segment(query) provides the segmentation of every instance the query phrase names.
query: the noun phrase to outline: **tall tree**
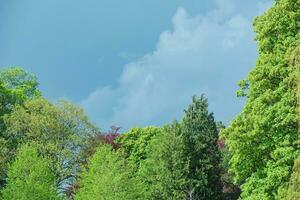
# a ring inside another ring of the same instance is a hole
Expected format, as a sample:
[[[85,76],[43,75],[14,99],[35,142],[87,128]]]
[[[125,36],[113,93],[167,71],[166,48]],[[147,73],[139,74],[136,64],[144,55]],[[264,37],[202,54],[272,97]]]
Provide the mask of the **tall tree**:
[[[170,126],[166,126],[163,128],[132,129],[123,139],[121,136],[121,149],[125,147],[125,152],[128,158],[134,162],[137,166],[137,176],[141,182],[144,189],[145,199],[200,199],[219,199],[222,191],[220,176],[220,154],[217,143],[218,135],[217,125],[214,120],[213,114],[208,112],[208,106],[207,99],[202,96],[199,99],[195,96],[192,103],[185,112],[185,117],[181,123],[175,122]]]
[[[271,200],[276,199],[277,194],[288,181],[291,174],[294,160],[299,153],[299,126],[297,109],[298,105],[296,96],[295,81],[295,65],[288,62],[291,54],[300,41],[300,2],[297,0],[277,0],[272,8],[256,19],[254,25],[257,37],[259,52],[259,56],[256,67],[251,71],[246,80],[240,82],[241,89],[237,95],[247,97],[247,101],[243,110],[231,124],[223,133],[227,145],[232,156],[230,160],[230,171],[235,174],[235,182],[241,185],[242,191],[241,198],[246,200],[249,199]]]
[[[2,199],[5,200],[23,200],[27,199],[34,200],[39,200],[43,199],[52,200],[56,200],[60,199],[56,190],[56,182],[55,177],[50,170],[48,161],[44,158],[38,157],[38,151],[33,145],[24,144],[19,149],[16,157],[14,162],[10,165],[8,173],[8,180],[7,184],[2,192]]]
[[[193,96],[192,103],[185,112],[185,115],[182,122],[182,136],[184,144],[186,161],[188,164],[187,184],[186,188],[188,199],[213,199],[219,199],[222,192],[220,177],[220,154],[217,143],[218,137],[218,132],[216,123],[213,114],[208,111],[208,100],[202,95],[200,98]]]
[[[132,168],[122,155],[112,149],[112,147],[107,145],[103,145],[98,148],[96,152],[93,156],[87,168],[83,171],[79,185],[80,185],[79,190],[75,196],[75,200],[115,200],[119,199],[122,200],[143,199],[139,191],[139,185],[135,178],[132,176],[133,170]]]
[[[4,70],[0,68],[0,190],[3,185],[5,181],[5,177],[7,165],[7,161],[9,157],[9,149],[6,139],[3,135],[6,129],[3,119],[4,116],[11,113],[16,105],[22,105],[28,100],[32,99],[41,95],[40,91],[38,89],[38,83],[36,77],[20,68],[9,68]]]

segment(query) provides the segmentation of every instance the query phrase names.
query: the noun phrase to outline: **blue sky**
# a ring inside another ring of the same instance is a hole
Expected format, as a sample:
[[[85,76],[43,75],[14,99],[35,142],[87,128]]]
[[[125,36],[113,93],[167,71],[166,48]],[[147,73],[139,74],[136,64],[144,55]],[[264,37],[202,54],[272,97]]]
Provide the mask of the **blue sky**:
[[[254,18],[272,5],[272,0],[130,0],[124,1],[113,0],[0,0],[0,67],[21,66],[38,76],[41,90],[46,97],[54,101],[64,97],[83,106],[92,120],[105,130],[112,124],[121,126],[125,129],[134,126],[161,125],[182,117],[184,108],[191,102],[191,95],[205,93],[209,99],[210,110],[214,112],[216,119],[228,123],[242,108],[243,100],[236,98],[237,82],[245,77],[255,63],[257,52],[251,25]]]

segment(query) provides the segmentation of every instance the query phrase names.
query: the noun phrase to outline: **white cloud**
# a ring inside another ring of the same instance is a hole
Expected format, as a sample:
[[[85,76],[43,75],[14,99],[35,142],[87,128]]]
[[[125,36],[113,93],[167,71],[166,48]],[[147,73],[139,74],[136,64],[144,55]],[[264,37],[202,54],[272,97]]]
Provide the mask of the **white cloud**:
[[[184,108],[190,103],[191,95],[205,93],[209,100],[211,110],[215,112],[217,119],[227,121],[240,111],[242,103],[235,98],[236,83],[246,75],[250,68],[254,65],[256,57],[256,46],[253,39],[251,20],[238,11],[235,1],[231,0],[217,0],[217,8],[203,16],[190,16],[185,9],[179,8],[173,19],[173,29],[161,33],[155,51],[145,55],[137,60],[126,65],[116,87],[109,86],[97,89],[81,102],[83,106],[92,118],[104,129],[113,124],[128,128],[133,126],[160,125],[182,117]],[[253,8],[253,16],[257,15],[260,11],[255,4]]]

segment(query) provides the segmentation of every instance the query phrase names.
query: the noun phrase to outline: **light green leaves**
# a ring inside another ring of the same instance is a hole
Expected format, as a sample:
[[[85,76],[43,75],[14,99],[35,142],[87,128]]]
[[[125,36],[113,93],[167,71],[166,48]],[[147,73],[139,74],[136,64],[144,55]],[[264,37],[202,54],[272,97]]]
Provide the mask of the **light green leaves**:
[[[118,200],[116,199],[124,200],[143,199],[142,195],[139,191],[139,185],[136,179],[132,176],[133,172],[132,166],[118,153],[113,151],[111,147],[104,145],[98,148],[96,152],[93,156],[88,166],[81,175],[80,188],[75,196],[75,200]]]
[[[55,177],[52,173],[49,167],[49,163],[46,159],[39,156],[38,151],[34,144],[30,145],[26,144],[19,148],[16,158],[9,168],[8,176],[7,180],[7,184],[2,192],[2,196],[3,200],[28,200],[26,199],[35,200],[56,200],[60,199],[56,190],[56,182]]]
[[[235,174],[235,179],[236,183],[241,184],[242,192],[242,199],[268,199],[272,200],[276,198],[278,189],[284,187],[290,175],[294,159],[299,153],[299,119],[298,106],[295,85],[295,74],[296,70],[295,65],[290,62],[291,53],[300,42],[300,2],[296,0],[278,0],[273,7],[255,20],[254,26],[257,33],[257,39],[259,47],[259,56],[256,67],[250,73],[247,78],[247,82],[243,81],[240,83],[241,91],[247,90],[247,101],[243,110],[239,115],[222,134],[225,139],[229,150],[232,156],[230,160],[230,171]],[[245,93],[240,92],[241,96]]]

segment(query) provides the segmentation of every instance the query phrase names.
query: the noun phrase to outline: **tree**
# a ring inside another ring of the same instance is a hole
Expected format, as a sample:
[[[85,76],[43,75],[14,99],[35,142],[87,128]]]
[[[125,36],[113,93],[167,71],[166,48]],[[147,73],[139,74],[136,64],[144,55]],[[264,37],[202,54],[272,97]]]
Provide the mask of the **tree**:
[[[114,200],[119,199],[126,200],[139,199],[143,199],[139,191],[139,185],[135,178],[132,176],[133,172],[132,166],[126,161],[122,155],[112,149],[112,147],[107,145],[103,145],[98,148],[96,152],[93,156],[88,166],[81,175],[81,179],[79,183],[80,188],[75,196],[75,200]]]
[[[33,75],[28,73],[20,68],[10,68],[2,71],[0,68],[0,190],[5,182],[5,177],[7,165],[7,161],[9,158],[9,147],[7,146],[7,142],[3,135],[6,129],[3,119],[4,115],[10,114],[16,105],[22,105],[28,100],[32,99],[41,95],[40,91],[38,89],[38,83],[36,77]]]
[[[43,156],[48,158],[51,164],[50,166],[58,181],[58,183],[64,190],[64,187],[75,179],[77,173],[80,169],[80,165],[79,161],[81,158],[81,150],[86,144],[88,138],[98,132],[98,129],[91,124],[82,109],[66,101],[61,101],[57,104],[53,104],[42,98],[35,98],[34,100],[26,101],[23,106],[16,105],[11,114],[5,116],[4,119],[6,130],[3,134],[5,139],[10,153],[8,159],[9,162],[14,158],[14,154],[17,148],[24,143],[33,142],[37,142],[37,147],[41,154]]]
[[[220,161],[220,154],[217,143],[218,137],[218,132],[216,123],[214,120],[213,113],[209,113],[208,108],[208,100],[202,95],[199,99],[195,95],[192,100],[192,104],[185,111],[185,115],[182,122],[182,135],[186,160],[188,164],[188,173],[186,178],[187,182],[186,190],[187,192],[187,199],[213,199],[219,199],[222,192],[220,177],[221,172],[219,167]]]
[[[96,134],[90,137],[89,138],[87,144],[83,150],[82,153],[83,161],[82,159],[82,164],[86,164],[88,163],[90,158],[96,151],[98,147],[104,144],[108,144],[112,146],[115,150],[119,148],[119,144],[118,144],[117,140],[120,136],[119,132],[118,132],[121,128],[122,127],[111,126],[111,128],[108,132],[104,133],[99,132]]]
[[[146,159],[146,151],[150,142],[153,138],[156,135],[160,133],[161,129],[157,127],[153,127],[149,126],[151,127],[139,128],[134,128],[125,133],[124,133],[118,138],[117,143],[119,143],[121,149],[119,150],[124,151],[124,152],[127,159],[134,163],[137,169],[138,169],[142,160]]]
[[[208,105],[207,100],[202,96],[199,98],[193,96],[193,102],[186,111],[185,117],[181,123],[175,122],[170,126],[166,126],[163,128],[148,127],[143,129],[135,128],[121,136],[119,140],[121,145],[121,149],[124,149],[125,154],[129,160],[136,164],[136,175],[142,184],[144,199],[219,199],[222,191],[220,177],[220,171],[219,167],[220,161],[220,154],[217,143],[218,135],[217,125],[214,120],[213,114],[208,112]]]
[[[0,120],[4,114],[10,113],[15,105],[19,105],[23,104],[27,100],[32,99],[41,95],[41,93],[38,89],[38,84],[37,79],[34,75],[29,73],[25,71],[21,68],[9,68],[5,70],[0,70],[0,89],[1,93],[0,98]],[[3,123],[4,122],[0,121],[0,134],[3,130]]]
[[[56,200],[60,199],[58,196],[56,189],[56,181],[54,176],[49,168],[49,164],[47,159],[38,156],[38,149],[31,145],[25,144],[20,147],[18,151],[14,162],[10,165],[8,173],[8,180],[7,184],[2,192],[2,200],[9,200],[13,199],[18,200],[23,200],[27,199],[34,200],[40,200],[44,199],[51,200]]]
[[[177,122],[172,123],[174,124],[163,127],[159,133],[155,135],[148,146],[146,150],[146,155],[145,159],[141,161],[141,164],[137,175],[143,186],[143,191],[144,199],[172,199],[177,200],[186,199],[186,176],[188,172],[188,163],[184,161],[186,160],[184,152],[184,145],[183,140],[181,134],[181,125]]]
[[[230,165],[230,172],[235,174],[235,183],[241,185],[242,192],[241,198],[246,200],[249,199],[272,200],[276,198],[278,192],[288,181],[291,174],[294,160],[299,153],[299,117],[297,111],[298,106],[296,93],[295,74],[296,70],[295,65],[289,62],[291,54],[300,41],[300,20],[300,5],[298,0],[278,0],[273,7],[255,20],[254,25],[257,36],[259,55],[256,67],[251,71],[246,80],[240,83],[241,89],[238,94],[246,97],[247,101],[243,111],[233,120],[228,128],[222,133],[231,154]]]

